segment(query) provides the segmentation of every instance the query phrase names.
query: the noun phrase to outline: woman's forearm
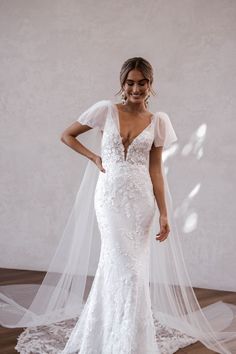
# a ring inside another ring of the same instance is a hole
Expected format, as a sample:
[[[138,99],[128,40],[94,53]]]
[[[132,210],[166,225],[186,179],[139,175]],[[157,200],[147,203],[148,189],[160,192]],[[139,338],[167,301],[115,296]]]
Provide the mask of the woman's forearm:
[[[155,198],[159,209],[160,215],[161,216],[166,216],[167,218],[167,209],[166,205],[165,198],[164,181],[163,176],[161,172],[151,172],[150,170],[150,176],[152,181]]]
[[[92,161],[95,161],[95,158],[98,156],[90,150],[88,149],[74,137],[70,135],[62,135],[61,140],[64,143],[75,151],[86,157]]]

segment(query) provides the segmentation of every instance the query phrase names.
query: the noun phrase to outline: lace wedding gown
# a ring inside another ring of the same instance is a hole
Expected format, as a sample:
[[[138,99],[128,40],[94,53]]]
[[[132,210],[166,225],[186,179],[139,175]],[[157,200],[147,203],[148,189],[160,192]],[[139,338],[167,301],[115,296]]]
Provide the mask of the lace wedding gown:
[[[154,138],[154,128],[157,123],[158,116],[153,116],[150,124],[136,137],[125,151],[119,131],[118,119],[114,120],[114,116],[109,115],[104,128],[102,143],[102,160],[106,173],[100,173],[95,192],[95,208],[102,241],[100,258],[93,286],[83,313],[75,327],[62,354],[77,352],[80,347],[80,353],[93,354],[97,353],[106,354],[118,354],[171,353],[164,348],[161,352],[158,342],[155,338],[155,328],[152,314],[149,290],[149,257],[150,245],[149,232],[155,208],[155,201],[152,184],[148,168],[149,160],[149,154]],[[182,345],[191,343],[192,339],[179,335],[175,336],[170,330],[169,335],[177,350]],[[157,336],[164,335],[168,338],[168,332],[157,325]]]
[[[26,328],[23,333],[19,336],[16,348],[22,354],[114,354],[170,354],[200,339],[191,335],[197,333],[198,324],[193,316],[191,323],[191,315],[196,309],[191,309],[190,302],[194,295],[189,296],[181,283],[178,294],[175,287],[168,285],[163,293],[164,276],[168,275],[164,262],[172,262],[175,257],[166,253],[154,256],[160,263],[158,271],[160,275],[160,287],[156,297],[150,295],[150,270],[154,268],[150,263],[150,254],[154,246],[151,244],[150,229],[155,217],[156,203],[153,191],[153,187],[149,172],[149,154],[152,146],[168,146],[177,139],[176,135],[169,118],[164,112],[158,112],[152,115],[150,124],[137,136],[133,140],[126,150],[120,134],[119,119],[119,113],[116,106],[110,101],[100,101],[78,118],[79,123],[98,128],[102,132],[101,153],[105,173],[99,171],[94,194],[94,206],[101,239],[101,248],[95,277],[86,302],[79,315],[51,324]],[[187,307],[188,323],[194,324],[193,327],[181,327],[177,319],[183,320],[184,308]],[[157,243],[154,233],[152,237],[160,249],[168,251],[169,238],[163,243]],[[209,331],[205,343],[215,343],[215,338],[210,341]],[[199,322],[204,329],[204,317],[200,317]],[[179,300],[179,293],[182,288],[181,296],[185,300]],[[163,311],[167,314],[165,318],[161,312],[164,305]],[[170,273],[174,277],[175,267]],[[221,353],[231,353],[223,349]],[[160,309],[154,313],[154,307]],[[78,293],[78,303],[81,297]],[[173,262],[179,262],[179,258]],[[180,268],[177,275],[181,273]]]

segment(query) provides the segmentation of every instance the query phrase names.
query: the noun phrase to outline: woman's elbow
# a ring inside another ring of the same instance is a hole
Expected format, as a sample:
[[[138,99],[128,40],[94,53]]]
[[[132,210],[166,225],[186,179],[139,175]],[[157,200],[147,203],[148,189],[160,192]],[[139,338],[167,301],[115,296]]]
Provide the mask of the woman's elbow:
[[[68,134],[64,131],[63,131],[60,137],[60,141],[64,143],[66,143],[66,142],[68,138]]]

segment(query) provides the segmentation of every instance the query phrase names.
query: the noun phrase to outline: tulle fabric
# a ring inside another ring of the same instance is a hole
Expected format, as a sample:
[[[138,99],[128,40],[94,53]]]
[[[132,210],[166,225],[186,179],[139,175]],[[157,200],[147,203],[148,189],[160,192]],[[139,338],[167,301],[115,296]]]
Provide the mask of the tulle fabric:
[[[1,324],[6,327],[31,327],[49,324],[79,316],[86,300],[85,291],[86,283],[95,272],[99,257],[99,250],[94,245],[100,245],[100,237],[94,210],[94,192],[99,172],[97,168],[92,162],[88,160],[82,179],[79,183],[79,189],[70,215],[59,243],[55,250],[53,258],[48,268],[47,273],[41,285],[9,285],[0,287],[0,314]],[[211,305],[201,309],[194,293],[185,263],[180,240],[174,217],[172,201],[167,179],[164,162],[162,166],[164,180],[166,201],[171,231],[167,240],[160,244],[155,240],[155,236],[159,229],[159,212],[156,206],[154,221],[150,231],[151,246],[150,269],[150,286],[152,309],[156,317],[168,326],[179,330],[199,340],[208,348],[219,353],[236,353],[236,306],[219,301]],[[104,100],[96,103],[83,113],[77,120],[82,124],[86,124],[93,128],[90,134],[91,138],[89,148],[100,155],[102,132],[107,114],[114,114],[114,104],[109,100]],[[156,114],[154,145],[167,147],[177,140],[173,127],[167,114],[162,111]]]

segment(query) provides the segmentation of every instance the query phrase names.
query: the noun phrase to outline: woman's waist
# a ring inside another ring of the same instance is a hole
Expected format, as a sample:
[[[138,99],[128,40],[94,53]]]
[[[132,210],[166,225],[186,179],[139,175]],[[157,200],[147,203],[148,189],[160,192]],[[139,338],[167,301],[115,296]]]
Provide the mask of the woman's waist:
[[[154,194],[153,193],[153,186],[149,171],[148,169],[139,166],[128,168],[121,164],[119,164],[113,169],[109,166],[104,166],[106,172],[101,172],[100,171],[96,189],[96,194],[100,196],[103,200],[107,198],[114,200],[125,200],[125,203],[129,204],[127,200],[134,201],[149,200],[153,203]]]
[[[144,164],[139,164],[135,163],[135,164],[125,161],[119,162],[108,162],[104,161],[103,164],[103,166],[107,172],[112,173],[130,173],[137,173],[148,174],[149,176],[149,166]]]
[[[105,183],[118,185],[121,184],[125,184],[129,185],[132,184],[147,185],[152,185],[150,174],[147,166],[139,165],[134,165],[123,163],[119,163],[115,164],[103,165],[105,172],[100,172],[99,179]]]

